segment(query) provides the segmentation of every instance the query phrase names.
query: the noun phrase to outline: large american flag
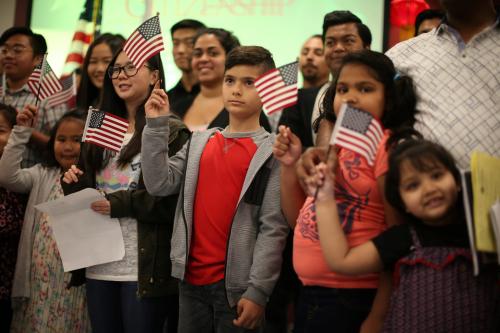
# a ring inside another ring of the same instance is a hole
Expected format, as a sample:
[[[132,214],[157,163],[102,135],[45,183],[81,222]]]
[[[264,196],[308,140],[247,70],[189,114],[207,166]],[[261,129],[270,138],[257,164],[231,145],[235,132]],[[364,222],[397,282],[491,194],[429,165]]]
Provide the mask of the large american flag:
[[[75,74],[73,73],[60,81],[62,85],[62,90],[47,98],[47,103],[46,101],[48,107],[53,107],[61,104],[70,102],[72,98],[76,97],[76,93],[77,93],[76,89]]]
[[[70,75],[72,72],[83,64],[85,53],[90,43],[92,42],[94,35],[98,36],[99,35],[102,16],[102,0],[84,0],[84,4],[83,9],[79,17],[71,43],[69,53],[66,58],[63,70],[63,76]]]
[[[136,68],[140,68],[149,58],[162,51],[164,48],[158,14],[143,23],[137,28],[127,40],[123,49],[130,60],[135,66]]]
[[[30,76],[28,80],[28,86],[32,93],[36,96],[41,100],[45,99],[52,95],[53,95],[62,90],[62,86],[59,80],[53,71],[48,63],[45,55],[42,62],[36,66],[34,70]]]
[[[380,122],[369,113],[352,107],[347,104],[343,104],[338,115],[330,141],[330,145],[336,145],[357,153],[364,157],[370,166],[374,165],[377,149],[383,137],[383,128]]]
[[[262,101],[265,113],[268,115],[293,105],[297,103],[297,99],[298,89],[297,85],[298,69],[298,62],[296,61],[269,71],[258,78],[255,82],[255,86]]]
[[[110,150],[117,152],[121,150],[123,143],[124,137],[128,129],[129,124],[126,119],[90,107],[82,139],[82,142],[89,142]]]

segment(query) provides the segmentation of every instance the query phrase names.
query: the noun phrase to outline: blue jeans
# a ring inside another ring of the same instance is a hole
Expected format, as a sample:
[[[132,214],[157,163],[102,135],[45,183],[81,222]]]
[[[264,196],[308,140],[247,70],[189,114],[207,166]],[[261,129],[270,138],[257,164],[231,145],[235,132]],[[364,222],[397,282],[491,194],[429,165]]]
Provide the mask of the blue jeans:
[[[233,325],[233,320],[237,318],[236,307],[231,308],[227,300],[225,291],[224,280],[222,280],[213,284],[201,286],[192,285],[184,281],[179,283],[179,333],[203,333],[207,332],[224,333],[229,332],[233,333],[246,332],[256,332],[259,330],[247,330]]]
[[[171,333],[176,332],[176,326],[178,315],[178,296],[174,295],[166,297],[142,298],[137,298],[137,282],[122,282],[87,279],[87,295],[88,309],[93,333],[142,333],[144,332],[159,333],[163,332],[165,325],[165,332]]]
[[[301,333],[312,332],[316,333],[327,332],[344,333],[359,332],[360,326],[367,316],[371,308],[376,293],[376,289],[340,289],[310,286],[304,286],[300,293],[296,310],[294,329],[294,333]]]

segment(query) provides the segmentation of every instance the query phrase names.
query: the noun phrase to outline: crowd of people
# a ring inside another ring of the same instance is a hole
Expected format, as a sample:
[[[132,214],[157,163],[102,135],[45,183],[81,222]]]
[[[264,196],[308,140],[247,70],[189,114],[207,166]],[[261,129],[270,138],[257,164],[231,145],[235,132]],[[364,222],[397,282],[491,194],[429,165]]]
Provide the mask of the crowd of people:
[[[493,0],[439,0],[443,11],[428,10],[416,17],[415,37],[395,45],[384,54],[370,50],[372,37],[369,27],[350,11],[336,10],[325,14],[321,33],[308,38],[299,49],[299,67],[303,80],[297,103],[272,118],[265,115],[254,81],[276,67],[271,52],[260,46],[244,46],[232,32],[188,18],[170,27],[173,58],[182,75],[176,85],[166,92],[162,59],[158,53],[137,68],[124,50],[125,37],[104,32],[89,45],[82,67],[75,108],[62,104],[52,108],[33,94],[26,83],[48,49],[44,37],[25,27],[11,27],[0,35],[1,90],[0,115],[0,332],[218,332],[498,332],[500,328],[500,271],[498,265],[483,263],[479,275],[474,276],[462,196],[460,169],[469,169],[471,152],[478,149],[500,158],[500,17]],[[90,205],[92,211],[119,220],[125,251],[123,259],[65,273],[51,225],[51,217],[34,206],[89,188],[98,189],[104,196]],[[355,150],[329,144],[338,115],[348,106],[367,114],[383,128],[371,161]],[[119,154],[81,140],[89,105],[129,120],[128,130]]]

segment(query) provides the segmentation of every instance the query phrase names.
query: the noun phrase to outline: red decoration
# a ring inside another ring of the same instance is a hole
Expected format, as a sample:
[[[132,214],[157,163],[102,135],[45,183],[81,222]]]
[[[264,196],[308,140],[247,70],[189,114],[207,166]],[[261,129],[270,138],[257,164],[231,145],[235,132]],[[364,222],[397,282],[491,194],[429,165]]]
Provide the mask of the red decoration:
[[[390,19],[391,25],[398,27],[404,27],[413,26],[415,21],[416,16],[422,11],[431,7],[423,0],[391,0],[390,13]]]

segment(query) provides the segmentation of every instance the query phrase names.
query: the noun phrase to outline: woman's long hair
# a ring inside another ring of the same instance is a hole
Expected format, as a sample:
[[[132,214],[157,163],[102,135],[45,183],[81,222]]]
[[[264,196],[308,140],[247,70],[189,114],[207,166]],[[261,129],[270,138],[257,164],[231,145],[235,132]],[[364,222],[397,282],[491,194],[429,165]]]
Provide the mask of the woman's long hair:
[[[145,114],[144,105],[149,97],[149,94],[140,105],[136,111],[135,120],[135,130],[132,138],[128,144],[122,148],[118,161],[118,166],[123,166],[131,162],[133,158],[141,151],[141,142],[142,132],[145,125]],[[125,102],[116,94],[111,78],[106,74],[103,84],[101,102],[99,108],[103,111],[113,114],[126,119],[127,113]],[[86,163],[91,163],[91,166],[97,171],[101,170],[106,166],[109,161],[111,154],[107,152],[102,148],[94,145],[88,145],[85,149],[85,157]],[[165,89],[164,82],[164,72],[161,59],[159,53],[151,58],[146,62],[151,71],[158,70],[160,82],[160,88]],[[108,68],[113,67],[119,54],[123,51],[120,48],[116,53],[109,65]],[[150,85],[149,89],[151,92],[154,86]]]

